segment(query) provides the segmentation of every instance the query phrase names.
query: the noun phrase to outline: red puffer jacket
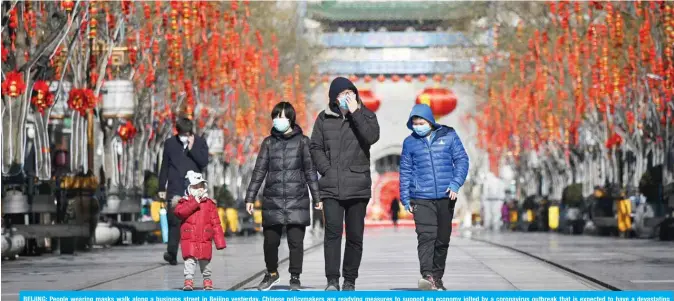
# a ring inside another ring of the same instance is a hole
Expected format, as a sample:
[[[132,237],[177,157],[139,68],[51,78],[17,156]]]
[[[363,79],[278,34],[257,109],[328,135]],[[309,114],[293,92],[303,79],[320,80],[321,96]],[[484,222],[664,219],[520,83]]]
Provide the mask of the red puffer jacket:
[[[199,260],[211,260],[212,254],[212,241],[214,240],[218,250],[222,249],[226,247],[226,243],[217,210],[217,206],[214,200],[207,198],[203,198],[201,202],[197,202],[193,196],[182,197],[174,211],[174,215],[183,221],[180,228],[181,234],[181,248],[183,259],[192,258]]]

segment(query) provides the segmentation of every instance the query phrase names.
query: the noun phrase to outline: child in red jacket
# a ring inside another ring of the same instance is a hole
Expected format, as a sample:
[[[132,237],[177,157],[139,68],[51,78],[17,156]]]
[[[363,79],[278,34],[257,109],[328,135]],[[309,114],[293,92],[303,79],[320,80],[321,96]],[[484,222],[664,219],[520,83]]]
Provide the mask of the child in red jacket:
[[[213,286],[211,278],[211,271],[210,262],[212,255],[212,242],[215,241],[216,247],[219,250],[226,247],[226,243],[217,210],[216,202],[207,196],[206,189],[206,182],[201,174],[189,170],[186,177],[189,183],[187,195],[180,200],[174,211],[175,215],[183,221],[180,228],[180,244],[184,261],[184,272],[185,278],[183,290],[188,291],[193,290],[194,286],[193,277],[198,263],[202,273],[204,290],[212,290]]]

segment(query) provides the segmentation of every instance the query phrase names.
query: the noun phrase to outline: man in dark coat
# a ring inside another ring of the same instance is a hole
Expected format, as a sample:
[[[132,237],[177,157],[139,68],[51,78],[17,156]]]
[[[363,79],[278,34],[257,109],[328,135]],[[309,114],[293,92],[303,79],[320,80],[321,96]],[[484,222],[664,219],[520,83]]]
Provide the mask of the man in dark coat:
[[[184,194],[187,188],[185,176],[191,170],[201,174],[207,166],[209,158],[208,146],[204,138],[194,135],[193,130],[193,122],[185,118],[177,119],[176,126],[178,134],[168,139],[164,143],[163,154],[159,177],[159,197],[167,201],[167,216],[169,224],[169,239],[167,247],[167,251],[164,255],[164,259],[172,265],[177,265],[177,254],[180,238],[180,220],[174,215],[173,211],[177,203]]]
[[[346,78],[338,77],[330,85],[328,106],[316,119],[311,139],[311,153],[315,164],[322,177],[319,181],[320,191],[325,217],[324,251],[326,276],[328,280],[327,290],[339,290],[342,228],[346,223],[346,242],[342,273],[344,278],[342,290],[354,290],[362,255],[362,245],[367,202],[371,199],[370,147],[380,139],[380,128],[375,114],[363,105],[355,85]]]

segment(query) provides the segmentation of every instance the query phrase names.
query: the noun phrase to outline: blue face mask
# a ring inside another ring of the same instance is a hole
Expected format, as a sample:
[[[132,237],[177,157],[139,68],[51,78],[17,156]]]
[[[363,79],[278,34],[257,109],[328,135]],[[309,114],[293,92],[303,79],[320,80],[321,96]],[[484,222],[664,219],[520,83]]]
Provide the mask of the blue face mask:
[[[345,96],[343,96],[338,98],[339,106],[342,109],[348,109],[347,101],[347,97]]]
[[[288,119],[286,118],[277,118],[273,119],[273,127],[278,131],[282,133],[284,133],[290,128],[290,124]]]
[[[413,125],[413,129],[416,134],[420,136],[424,137],[431,131],[431,127],[429,124],[425,124],[423,125]]]

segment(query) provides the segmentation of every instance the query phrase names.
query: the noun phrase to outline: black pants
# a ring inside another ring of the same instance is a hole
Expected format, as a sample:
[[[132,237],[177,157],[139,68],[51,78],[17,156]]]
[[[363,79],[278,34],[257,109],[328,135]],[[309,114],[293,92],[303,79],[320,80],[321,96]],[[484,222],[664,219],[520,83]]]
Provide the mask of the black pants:
[[[358,276],[358,272],[362,256],[363,246],[364,221],[366,213],[366,209],[369,199],[364,199],[346,200],[324,199],[325,228],[324,239],[324,248],[325,272],[328,279],[336,279],[340,278],[341,244],[344,224],[346,229],[346,240],[342,272],[345,280],[355,281]]]
[[[303,240],[304,241],[306,226],[302,225],[286,225],[286,233],[290,256],[289,274],[301,274],[302,270],[304,250]],[[278,252],[283,232],[283,225],[276,225],[272,226],[267,226],[263,227],[263,232],[264,240],[263,247],[266,266],[268,272],[278,272]]]
[[[445,269],[447,255],[452,229],[452,221],[454,209],[456,201],[452,201],[448,199],[428,200],[413,200],[412,202],[414,219],[418,242],[418,254],[420,265],[420,271],[422,276],[431,275],[436,279],[442,279]]]
[[[169,230],[169,234],[167,247],[167,251],[173,258],[177,258],[177,254],[179,246],[180,240],[180,229],[181,221],[174,213],[174,208],[171,203],[171,200],[176,196],[167,196],[166,202],[167,212],[167,218]]]

